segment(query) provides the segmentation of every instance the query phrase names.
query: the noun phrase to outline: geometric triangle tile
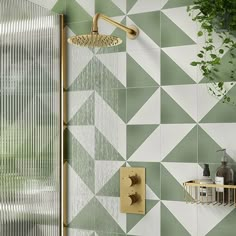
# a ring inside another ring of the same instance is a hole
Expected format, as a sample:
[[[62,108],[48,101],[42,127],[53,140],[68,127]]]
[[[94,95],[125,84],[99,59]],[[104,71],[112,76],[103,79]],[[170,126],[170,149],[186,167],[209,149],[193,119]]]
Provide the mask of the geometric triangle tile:
[[[173,86],[162,86],[162,87],[165,91],[182,109],[196,121],[197,121],[197,85],[177,85]]]
[[[142,28],[138,26],[140,25],[136,25],[136,23],[128,17],[126,17],[127,22],[127,25],[135,25],[139,28],[139,35],[137,40],[133,40],[127,39],[126,44],[126,50],[129,54],[131,51],[144,50],[142,49],[147,50],[154,49],[160,49],[160,44],[157,44],[148,34],[145,29],[143,31]],[[157,24],[158,26],[158,23]]]
[[[115,6],[118,6],[122,11],[122,12],[126,13],[126,2],[128,1],[124,0],[112,0],[113,3],[117,5]]]
[[[162,202],[161,207],[161,235],[166,236],[170,236],[174,235],[179,236],[197,236],[195,235],[191,235],[178,220],[169,210]]]
[[[65,235],[72,236],[93,236],[93,231],[87,230],[83,230],[77,229],[67,228],[66,231],[67,234]]]
[[[198,222],[197,215],[197,205],[195,204],[186,204],[186,202],[170,201],[162,201],[162,202],[167,208],[177,219],[184,227],[190,234],[192,236],[197,236],[197,223],[195,222]]]
[[[153,12],[148,12],[131,15],[129,15],[129,18],[142,30],[158,45],[160,45],[161,41],[161,37],[160,30],[159,25],[160,27],[160,11],[151,11]],[[153,29],[153,22],[155,22],[155,29]]]
[[[151,200],[160,200],[156,194],[152,191],[150,187],[146,184],[146,199]]]
[[[198,154],[197,150],[198,146],[198,128],[196,125],[175,147],[162,161],[165,162],[191,162],[196,163],[198,160]]]
[[[164,47],[169,47],[178,46],[195,44],[195,42],[180,28],[166,15],[162,12],[161,15],[161,46]],[[173,36],[174,34],[174,38]]]
[[[127,158],[131,157],[131,156],[145,141],[154,131],[158,126],[159,125],[128,125],[127,128]]]
[[[160,161],[160,149],[161,151],[160,140],[161,136],[160,127],[154,130],[154,131],[138,148],[130,157],[128,160],[132,162],[156,162]]]
[[[68,129],[76,139],[83,147],[89,154],[93,159],[95,156],[95,127],[93,126],[68,126]]]
[[[198,78],[199,70],[198,68],[190,65],[191,62],[196,60],[196,55],[198,51],[199,50],[197,45],[195,44],[191,44],[193,45],[186,45],[171,47],[162,48],[162,52],[163,50],[165,54],[183,70],[193,81],[198,82]]]
[[[236,210],[232,207],[217,206],[217,207],[209,205],[210,206],[204,205],[199,205],[198,208],[198,231],[200,236],[206,235],[209,236],[218,236],[222,235],[233,236],[235,235],[235,228]]]
[[[235,106],[225,103],[222,102],[222,100],[218,101],[217,98],[213,98],[215,99],[219,102],[199,121],[202,123],[236,123],[236,110]],[[236,86],[232,87],[234,88],[231,88],[227,94],[227,95],[231,97],[232,101],[235,102],[236,100]]]
[[[166,156],[170,154],[172,150],[179,145],[179,144],[191,131],[195,126],[195,124],[173,124],[169,125],[165,124],[162,124],[160,128],[161,128],[161,159],[163,160]]]
[[[38,5],[48,9],[49,10],[51,10],[55,4],[56,4],[57,0],[46,0],[48,1],[40,0],[28,0],[31,2]]]
[[[83,7],[79,5],[77,1],[73,0],[67,0],[66,5],[66,15],[67,13],[66,21],[69,22],[76,22],[87,21],[91,21],[92,17]]]
[[[158,60],[160,56],[159,50],[152,50],[154,51],[144,52],[130,52],[127,56],[127,87],[143,87],[154,86],[158,86],[157,81],[160,83],[160,74],[159,76],[160,70]]]
[[[173,61],[162,49],[161,54],[161,85],[171,85],[190,84],[194,84],[195,82],[190,76]]]
[[[147,12],[156,11],[160,10],[161,6],[161,1],[159,0],[148,0],[148,2],[145,0],[128,0],[128,8],[127,10],[128,14],[133,14]],[[129,3],[130,2],[132,3]],[[134,4],[135,3],[137,4]]]
[[[106,184],[112,177],[120,168],[124,163],[125,162],[119,161],[95,161],[95,193],[99,192],[102,188],[102,187],[106,185]],[[104,168],[105,167],[107,168]]]
[[[228,155],[236,161],[236,148],[235,144],[236,136],[236,123],[213,123],[211,124],[201,124],[200,127],[221,147],[226,148]]]
[[[147,88],[131,88],[127,89],[127,120],[130,121],[135,115],[144,105],[151,97],[155,92],[158,88],[159,87],[149,87],[151,88],[145,87]]]
[[[113,146],[109,142],[99,131],[100,130],[95,129],[95,141],[96,139],[95,148],[95,160],[101,160],[120,161],[124,161],[124,159]]]
[[[68,200],[67,198],[68,203],[67,222],[67,224],[71,222],[76,215],[84,208],[93,197],[94,195],[82,180],[68,163],[67,163],[63,165],[65,166],[63,167],[67,169],[68,177],[68,185],[67,194]]]
[[[170,97],[164,89],[161,89],[161,123],[163,124],[167,124],[186,123],[195,123],[195,122],[192,118],[171,96]],[[189,105],[185,105],[185,107],[189,107]]]
[[[127,123],[131,125],[140,124],[159,124],[160,122],[160,89],[159,89],[154,92],[154,93],[146,102],[141,108],[133,117],[133,118]]]
[[[100,197],[98,196],[96,197],[98,200],[112,217],[122,229],[125,233],[126,231],[126,218],[127,214],[121,213],[120,212],[120,198],[118,197]]]
[[[146,170],[146,183],[153,193],[159,198],[161,197],[161,187],[160,170],[160,163],[156,162],[128,162],[128,164],[132,167],[144,167]],[[153,181],[154,180],[156,181]]]
[[[197,24],[189,16],[189,14],[186,9],[186,6],[182,7],[174,8],[163,10],[162,9],[162,13],[163,13],[175,24],[189,37],[195,42],[197,43],[198,38],[196,33],[198,29],[197,28]],[[169,31],[172,33],[174,32]]]
[[[151,236],[160,236],[160,204],[162,203],[158,202],[138,223],[129,231],[129,234],[144,236],[146,235]]]
[[[117,3],[116,4],[112,1],[102,0],[96,0],[95,3],[95,12],[102,12],[102,13],[111,17],[116,16],[124,15],[125,13],[125,12],[121,10],[121,8],[116,5]]]
[[[95,0],[91,0],[87,1],[83,0],[76,0],[77,3],[88,13],[93,17],[95,13]]]
[[[130,0],[126,1],[127,3],[126,9],[126,13],[127,13],[131,10],[138,0]]]
[[[184,6],[192,5],[194,1],[192,0],[167,0],[167,1],[165,0],[166,2],[165,6],[163,7],[164,9],[171,8],[176,8]]]
[[[151,218],[147,216],[152,209],[158,204],[158,201],[150,200],[146,200],[146,211],[145,215],[131,214],[127,214],[127,232],[129,232],[129,234],[133,234],[137,235],[135,234],[138,232],[134,233],[131,232],[133,228],[135,228],[138,224],[140,222],[146,217],[147,217],[145,221],[146,223],[146,220],[149,220],[151,224],[151,219]],[[149,228],[153,228],[151,227],[153,226],[149,225]],[[157,220],[157,218],[152,219],[155,220],[153,219]],[[145,229],[146,230],[147,230],[146,226]],[[136,234],[139,235],[141,234]]]

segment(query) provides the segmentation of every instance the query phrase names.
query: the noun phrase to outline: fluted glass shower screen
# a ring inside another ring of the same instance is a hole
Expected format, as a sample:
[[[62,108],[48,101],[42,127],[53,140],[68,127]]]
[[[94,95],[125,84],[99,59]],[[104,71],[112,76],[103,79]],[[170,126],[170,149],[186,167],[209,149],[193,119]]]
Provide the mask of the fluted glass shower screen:
[[[60,236],[60,17],[26,0],[0,0],[0,236]]]

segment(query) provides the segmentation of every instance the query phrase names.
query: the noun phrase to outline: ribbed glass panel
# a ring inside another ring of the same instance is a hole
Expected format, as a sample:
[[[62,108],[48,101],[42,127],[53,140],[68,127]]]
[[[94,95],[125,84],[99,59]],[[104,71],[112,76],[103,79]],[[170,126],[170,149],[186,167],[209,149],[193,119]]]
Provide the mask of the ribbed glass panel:
[[[40,7],[25,0],[0,0],[0,236],[58,236],[60,232],[60,20],[58,16]]]

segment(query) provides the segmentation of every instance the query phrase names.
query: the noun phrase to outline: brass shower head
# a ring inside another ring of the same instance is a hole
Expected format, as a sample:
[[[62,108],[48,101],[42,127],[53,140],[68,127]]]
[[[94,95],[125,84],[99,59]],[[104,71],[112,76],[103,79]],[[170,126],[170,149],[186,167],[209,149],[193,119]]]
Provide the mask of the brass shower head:
[[[139,34],[139,29],[135,26],[133,26],[127,27],[117,22],[102,14],[98,13],[94,16],[93,21],[92,31],[91,34],[83,35],[78,35],[70,37],[68,40],[69,43],[77,46],[86,47],[111,47],[116,46],[122,43],[121,39],[115,36],[109,35],[100,35],[98,32],[98,21],[100,18],[104,20],[121,29],[127,33],[127,37],[131,39],[135,39]]]

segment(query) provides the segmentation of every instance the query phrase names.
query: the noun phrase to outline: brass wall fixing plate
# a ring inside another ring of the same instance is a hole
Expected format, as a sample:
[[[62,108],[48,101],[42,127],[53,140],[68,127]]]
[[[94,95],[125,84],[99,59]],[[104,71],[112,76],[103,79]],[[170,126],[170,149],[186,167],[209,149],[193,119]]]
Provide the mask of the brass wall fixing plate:
[[[145,179],[145,168],[122,167],[121,167],[120,170],[120,209],[122,213],[144,214],[145,214],[145,200],[146,196]]]

